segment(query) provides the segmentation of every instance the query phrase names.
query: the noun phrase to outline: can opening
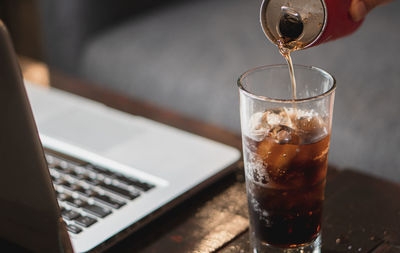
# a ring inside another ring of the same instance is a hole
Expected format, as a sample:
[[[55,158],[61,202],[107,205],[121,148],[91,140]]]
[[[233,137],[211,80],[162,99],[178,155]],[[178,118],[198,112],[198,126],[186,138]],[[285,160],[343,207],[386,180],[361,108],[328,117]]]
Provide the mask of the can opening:
[[[293,41],[297,39],[302,35],[304,28],[303,20],[298,12],[291,8],[286,6],[282,6],[281,9],[281,16],[278,29],[278,32],[284,41],[284,43],[289,43],[287,42]]]

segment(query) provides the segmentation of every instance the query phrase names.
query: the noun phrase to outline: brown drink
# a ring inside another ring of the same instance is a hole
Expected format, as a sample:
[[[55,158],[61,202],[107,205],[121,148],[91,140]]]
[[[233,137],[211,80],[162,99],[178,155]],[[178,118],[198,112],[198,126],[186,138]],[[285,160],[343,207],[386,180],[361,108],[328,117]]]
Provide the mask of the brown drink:
[[[327,159],[329,144],[329,134],[328,127],[316,112],[290,108],[269,109],[263,113],[255,113],[251,118],[249,127],[244,139],[244,154],[245,158],[247,191],[251,225],[258,240],[270,245],[281,247],[297,247],[313,240],[318,236],[321,225],[322,206],[324,195],[325,179],[327,168]]]

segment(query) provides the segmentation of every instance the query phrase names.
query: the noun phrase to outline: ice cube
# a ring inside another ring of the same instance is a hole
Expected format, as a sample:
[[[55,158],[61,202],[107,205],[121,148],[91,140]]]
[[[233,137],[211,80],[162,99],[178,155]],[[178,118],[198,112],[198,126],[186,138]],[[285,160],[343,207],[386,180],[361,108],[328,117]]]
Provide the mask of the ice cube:
[[[299,130],[300,129],[305,132],[312,132],[316,130],[316,129],[320,129],[322,126],[320,118],[316,116],[312,117],[307,116],[303,116],[296,119],[296,126]]]
[[[278,126],[279,125],[283,125],[292,128],[294,127],[292,122],[291,115],[292,108],[275,108],[277,109],[273,109],[267,110],[264,114],[264,120],[272,127]]]
[[[299,142],[299,137],[296,131],[296,130],[284,125],[278,125],[273,127],[271,131],[268,133],[268,137],[273,138],[277,143],[282,144],[289,144],[287,143],[294,144],[298,144]]]
[[[318,141],[311,144],[303,145],[299,146],[298,154],[297,155],[295,160],[295,164],[302,166],[307,163],[319,160],[324,161],[328,158],[327,157],[329,149],[329,141],[330,137],[326,136],[325,138],[321,139]]]
[[[295,124],[301,139],[302,139],[302,143],[312,143],[317,141],[321,139],[322,137],[327,135],[327,128],[322,119],[317,115],[305,115],[307,116],[302,116],[297,119],[296,118]]]
[[[281,144],[277,143],[275,139],[267,137],[259,145],[257,151],[258,156],[262,159],[264,165],[267,171],[270,180],[275,181],[282,181],[286,177],[286,173],[289,166],[293,159],[296,155],[297,151],[296,150],[297,146],[289,144]]]
[[[248,137],[256,141],[260,141],[264,139],[267,135],[270,129],[270,127],[266,121],[265,120],[264,112],[257,112],[252,115],[249,122],[248,131]]]
[[[284,120],[281,114],[281,110],[279,109],[271,109],[273,110],[268,110],[264,112],[263,119],[268,124],[271,126],[274,126],[280,124]]]
[[[248,129],[248,133],[249,137],[257,141],[263,140],[266,136],[270,136],[271,131],[276,131],[271,135],[275,136],[278,132],[273,129],[277,129],[276,128],[280,129],[284,126],[290,128],[294,128],[295,126],[292,121],[290,107],[289,109],[285,108],[278,108],[274,109],[270,109],[263,112],[257,112],[252,115],[250,119]],[[284,138],[285,131],[280,134]]]

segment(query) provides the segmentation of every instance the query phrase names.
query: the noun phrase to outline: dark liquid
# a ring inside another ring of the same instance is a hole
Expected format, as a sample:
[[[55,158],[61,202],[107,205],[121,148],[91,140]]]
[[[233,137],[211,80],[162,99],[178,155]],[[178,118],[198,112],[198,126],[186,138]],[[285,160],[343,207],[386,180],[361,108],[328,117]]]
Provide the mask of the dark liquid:
[[[304,28],[304,25],[300,18],[292,15],[284,14],[281,18],[279,24],[279,30],[282,37],[286,39],[286,41],[293,41],[297,39],[302,33]]]
[[[286,53],[288,54],[282,54],[286,60],[286,61],[288,65],[290,78],[291,80],[292,92],[292,96],[293,100],[297,99],[296,82],[295,77],[293,63],[290,54],[290,52]]]
[[[256,237],[264,243],[280,247],[296,247],[309,242],[317,237],[321,227],[322,204],[324,197],[325,178],[327,170],[327,157],[329,145],[329,136],[316,118],[309,120],[304,120],[293,118],[297,129],[291,130],[279,126],[271,137],[267,136],[261,142],[245,137],[245,158],[250,167],[246,170],[253,170],[252,175],[246,181],[247,185],[250,217],[250,221]],[[278,137],[284,134],[290,137],[284,138]],[[278,143],[277,138],[281,138]]]
[[[266,210],[267,215],[260,217],[260,215],[255,209],[252,203],[249,208],[251,220],[250,221],[254,229],[255,235],[258,239],[265,243],[279,247],[297,247],[311,241],[317,237],[320,230],[322,212],[323,194],[324,192],[325,180],[316,185],[310,187],[291,190],[285,190],[265,189],[254,184],[251,186],[256,195],[247,197],[254,198],[259,204],[258,208],[262,210]]]
[[[279,40],[278,43],[279,50],[281,54],[285,59],[288,65],[290,78],[291,82],[292,92],[292,96],[293,100],[297,99],[296,82],[294,69],[292,60],[291,56],[291,52],[298,50],[303,48],[303,44],[293,41],[289,43],[283,43]]]

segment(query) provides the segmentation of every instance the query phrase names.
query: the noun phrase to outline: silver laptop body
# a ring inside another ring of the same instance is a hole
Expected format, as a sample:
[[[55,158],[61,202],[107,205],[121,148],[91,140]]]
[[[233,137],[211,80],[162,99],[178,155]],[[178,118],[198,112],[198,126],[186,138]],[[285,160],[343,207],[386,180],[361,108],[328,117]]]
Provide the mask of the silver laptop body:
[[[63,212],[75,212],[81,217],[87,217],[97,221],[86,228],[73,219],[68,220],[63,216],[69,231],[69,237],[76,252],[94,251],[105,249],[131,232],[137,229],[198,190],[209,184],[228,171],[230,166],[240,158],[240,152],[236,149],[138,116],[134,116],[118,111],[96,102],[52,88],[46,88],[26,83],[26,89],[33,110],[34,122],[14,52],[3,24],[0,34],[0,56],[1,66],[7,66],[0,77],[6,81],[1,84],[2,107],[3,128],[1,133],[8,133],[0,147],[3,148],[0,158],[6,168],[12,164],[14,176],[26,174],[25,170],[29,171],[24,178],[24,185],[34,185],[30,180],[43,183],[39,187],[33,188],[23,186],[17,195],[11,197],[16,204],[10,204],[7,221],[18,220],[18,213],[11,212],[22,202],[25,207],[51,224],[53,247],[40,244],[21,239],[17,229],[14,234],[0,228],[0,237],[17,243],[26,248],[44,252],[63,252],[68,249],[68,241],[65,237],[65,228],[60,217]],[[81,196],[79,192],[69,191],[68,185],[78,185],[86,190],[89,188],[94,189],[102,196],[124,204],[114,209],[95,198]],[[99,213],[84,210],[59,199],[67,195],[73,199],[81,198],[86,205],[100,208],[109,212],[105,217],[95,216]],[[21,182],[5,173],[3,168],[3,177],[0,183],[13,182],[1,186],[3,198],[11,198],[3,191],[8,191]],[[82,172],[101,181],[95,187],[75,178]],[[25,190],[32,199],[42,198],[43,215],[35,202],[24,203]],[[34,233],[38,224],[26,220],[24,224],[19,224],[20,228],[29,227],[27,234]],[[46,155],[50,169],[49,174],[40,141],[44,148],[50,152]],[[75,163],[73,158],[70,166],[68,157],[72,157],[86,164]],[[82,230],[78,233],[71,232],[70,227],[77,227]],[[140,183],[131,185],[123,179],[129,179]],[[35,120],[39,130],[40,142],[35,127]],[[13,149],[7,148],[8,142],[12,142]],[[75,173],[63,176],[66,170]],[[54,193],[54,188],[59,197],[57,202]],[[59,182],[52,185],[56,177]],[[151,186],[147,189],[139,185]],[[9,154],[16,151],[20,154]],[[28,158],[32,163],[25,162]],[[21,135],[25,138],[16,138]]]

